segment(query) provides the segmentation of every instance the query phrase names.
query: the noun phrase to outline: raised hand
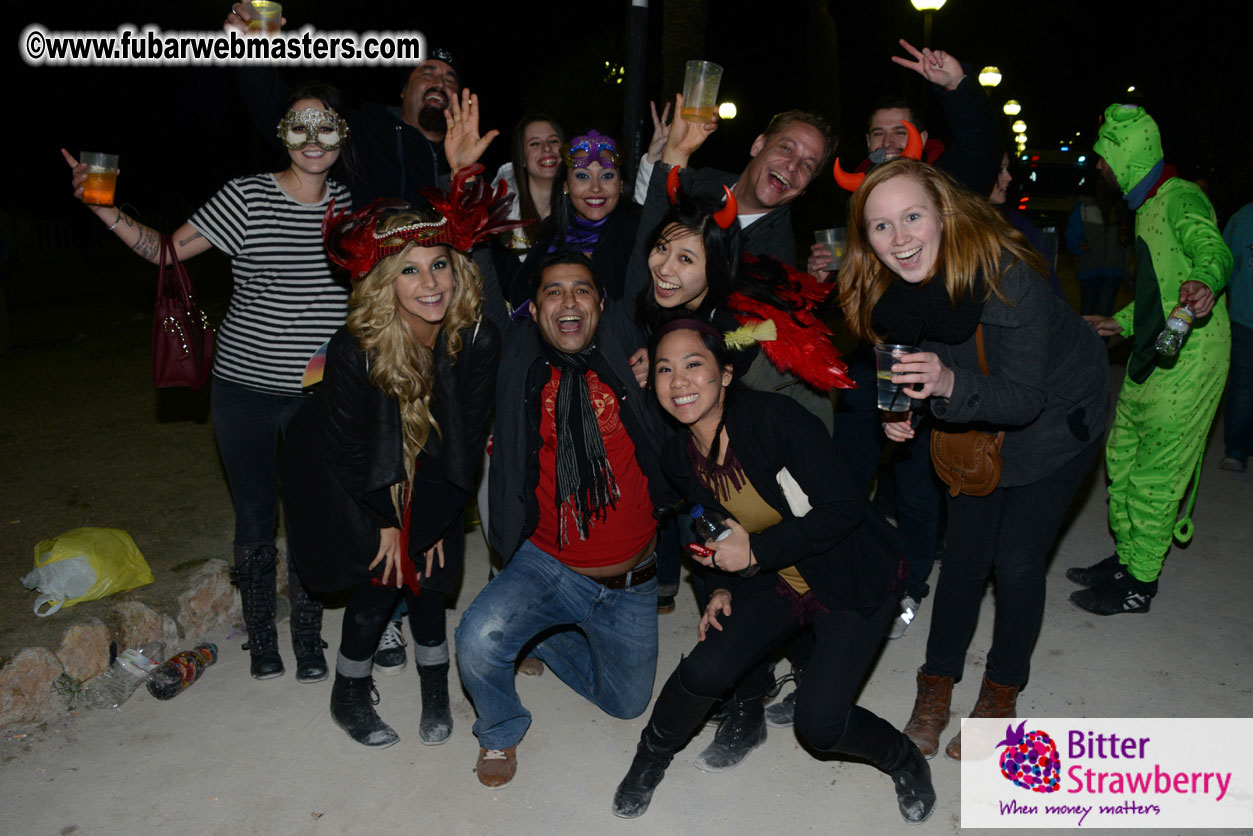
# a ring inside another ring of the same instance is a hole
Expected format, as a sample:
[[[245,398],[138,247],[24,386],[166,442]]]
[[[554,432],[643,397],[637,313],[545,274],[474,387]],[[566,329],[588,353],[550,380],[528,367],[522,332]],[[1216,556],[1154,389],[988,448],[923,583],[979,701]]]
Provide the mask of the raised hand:
[[[249,33],[249,22],[255,18],[256,14],[249,0],[242,2],[237,2],[232,5],[231,9],[222,27],[227,30],[234,29],[245,34]],[[281,17],[281,25],[286,25],[288,19]]]
[[[958,60],[943,50],[932,50],[926,47],[920,52],[902,37],[898,42],[915,60],[893,55],[890,59],[900,66],[908,68],[918,73],[931,82],[943,86],[946,90],[953,91],[965,77],[965,72]]]
[[[479,105],[477,95],[472,93],[468,88],[462,88],[460,102],[455,94],[450,100],[449,107],[444,110],[447,126],[444,141],[444,147],[446,158],[454,175],[460,170],[477,162],[490,143],[499,135],[500,131],[494,129],[481,136],[479,132]]]
[[[667,101],[659,117],[654,101],[650,101],[650,108],[654,131],[647,150],[647,158],[655,162],[660,159],[671,129],[669,120],[672,105]]]
[[[661,159],[668,164],[686,167],[691,155],[702,146],[707,139],[717,128],[718,117],[715,115],[713,123],[693,123],[680,117],[683,100],[682,94],[676,94],[674,112],[676,116],[670,123],[669,132]]]

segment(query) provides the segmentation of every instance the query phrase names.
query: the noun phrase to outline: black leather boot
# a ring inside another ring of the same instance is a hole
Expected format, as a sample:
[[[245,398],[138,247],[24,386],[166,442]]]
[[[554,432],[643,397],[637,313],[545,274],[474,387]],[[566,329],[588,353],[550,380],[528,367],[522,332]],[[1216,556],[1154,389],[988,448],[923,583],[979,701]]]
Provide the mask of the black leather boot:
[[[927,820],[933,812],[936,802],[936,797],[927,760],[913,742],[901,734],[901,745],[906,751],[904,764],[889,773],[893,781],[897,797],[899,811],[907,823],[919,824]]]
[[[241,647],[251,653],[250,673],[253,677],[260,680],[274,678],[284,674],[284,666],[278,650],[277,633],[274,621],[276,604],[276,566],[277,552],[273,544],[254,544],[235,547],[235,566],[230,572],[231,581],[239,588],[248,640]]]
[[[399,735],[388,725],[381,720],[373,708],[378,702],[378,693],[371,677],[352,678],[336,672],[331,696],[330,709],[333,721],[355,741],[370,748],[385,748],[399,741]]]
[[[673,757],[688,741],[716,700],[693,695],[682,686],[677,668],[660,692],[649,721],[642,733],[635,756],[627,773],[618,786],[613,801],[613,814],[623,818],[634,818],[644,814]]]
[[[878,716],[858,706],[850,707],[844,731],[834,751],[853,756],[869,761],[892,778],[900,813],[908,823],[919,824],[929,818],[935,807],[936,797],[927,760],[919,748],[909,737]]]
[[[290,622],[292,644],[296,662],[296,680],[302,683],[311,683],[326,680],[330,672],[323,652],[327,645],[320,633],[322,621],[323,607],[321,600],[310,595],[302,583],[289,555],[288,566],[289,596],[292,607]]]
[[[449,739],[453,727],[448,686],[449,662],[434,665],[417,665],[421,687],[421,712],[419,734],[420,742],[427,745],[436,745],[444,743]]]
[[[765,719],[764,694],[746,699],[731,698],[728,702],[728,715],[717,730],[714,740],[698,757],[694,763],[697,768],[707,772],[718,772],[731,769],[744,760],[750,752],[765,741],[767,734]]]

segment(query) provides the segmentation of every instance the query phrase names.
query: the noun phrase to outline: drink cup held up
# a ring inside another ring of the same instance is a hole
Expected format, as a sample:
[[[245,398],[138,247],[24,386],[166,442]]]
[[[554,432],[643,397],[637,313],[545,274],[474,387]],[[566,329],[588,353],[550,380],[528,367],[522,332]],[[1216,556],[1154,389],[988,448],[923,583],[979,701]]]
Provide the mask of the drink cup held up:
[[[282,11],[281,4],[272,0],[252,0],[252,17],[249,21],[248,30],[254,32],[263,32],[268,35],[276,33],[281,29]]]
[[[877,405],[879,410],[888,413],[906,413],[912,408],[912,399],[904,390],[906,385],[893,382],[892,366],[897,363],[902,356],[920,352],[918,348],[912,346],[895,344],[886,344],[874,346],[877,377]]]
[[[829,265],[824,269],[828,272],[835,272],[841,268],[845,250],[846,240],[846,228],[834,228],[832,229],[815,230],[815,243],[822,244],[832,259]]]
[[[687,62],[683,90],[683,105],[679,115],[688,122],[711,123],[715,121],[718,105],[717,99],[723,68],[708,61],[693,60]]]
[[[110,206],[114,205],[114,198],[118,173],[118,155],[95,152],[82,152],[79,161],[87,166],[87,178],[84,184],[83,202],[90,205]]]

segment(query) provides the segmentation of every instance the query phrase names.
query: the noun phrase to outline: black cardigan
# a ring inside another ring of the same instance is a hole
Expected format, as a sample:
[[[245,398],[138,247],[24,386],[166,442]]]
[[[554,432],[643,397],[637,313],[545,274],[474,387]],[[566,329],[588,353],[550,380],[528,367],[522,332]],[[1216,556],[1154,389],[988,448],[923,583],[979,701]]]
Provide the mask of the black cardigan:
[[[305,584],[323,593],[355,585],[371,575],[367,567],[377,554],[381,527],[400,527],[390,496],[390,486],[405,479],[400,411],[397,401],[369,383],[367,356],[346,326],[335,334],[329,344],[324,382],[293,418],[287,430],[281,464],[290,551]],[[448,530],[464,504],[474,495],[476,474],[481,461],[500,353],[500,335],[494,324],[487,320],[462,332],[462,347],[455,364],[445,357],[446,336],[442,331],[434,350],[436,365],[432,413],[441,431],[432,433],[416,465],[409,542],[409,557],[419,561],[424,551],[446,535],[460,535]],[[437,567],[423,585],[441,592],[451,592],[458,583],[462,565],[450,559],[442,570]]]
[[[724,418],[730,446],[757,492],[783,519],[778,524],[750,536],[751,547],[763,571],[750,581],[725,572],[710,582],[735,592],[751,584],[773,583],[772,572],[795,564],[822,604],[830,609],[872,611],[894,590],[902,571],[903,549],[899,534],[870,504],[864,494],[860,492],[820,421],[787,396],[743,389],[729,390]],[[727,512],[698,478],[686,450],[689,432],[680,432],[668,441],[663,460],[667,475],[684,499]],[[813,506],[802,516],[795,515],[779,482],[786,470]]]

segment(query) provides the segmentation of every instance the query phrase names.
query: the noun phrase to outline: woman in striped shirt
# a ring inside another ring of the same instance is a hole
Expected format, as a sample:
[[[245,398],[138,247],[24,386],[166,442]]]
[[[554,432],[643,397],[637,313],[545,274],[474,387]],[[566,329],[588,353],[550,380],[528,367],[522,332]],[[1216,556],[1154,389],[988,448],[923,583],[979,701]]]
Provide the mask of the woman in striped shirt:
[[[323,247],[320,222],[332,198],[338,207],[351,206],[349,190],[328,176],[345,165],[348,126],[339,115],[340,95],[334,88],[313,82],[293,89],[277,131],[291,161],[285,170],[239,178],[228,182],[172,236],[178,259],[185,260],[215,247],[231,257],[234,288],[228,311],[218,333],[213,373],[212,412],[215,435],[231,489],[236,515],[232,580],[240,587],[253,678],[268,679],[284,674],[274,621],[276,602],[277,459],[279,439],[304,398],[300,379],[310,358],[346,320],[348,289],[335,281]],[[299,682],[316,682],[328,677],[321,636],[322,603],[310,597],[289,564],[289,592],[292,603],[291,630]],[[105,225],[140,256],[157,264],[161,233],[132,219],[116,207],[89,206]],[[75,195],[81,199],[87,169],[61,150],[74,172]]]

